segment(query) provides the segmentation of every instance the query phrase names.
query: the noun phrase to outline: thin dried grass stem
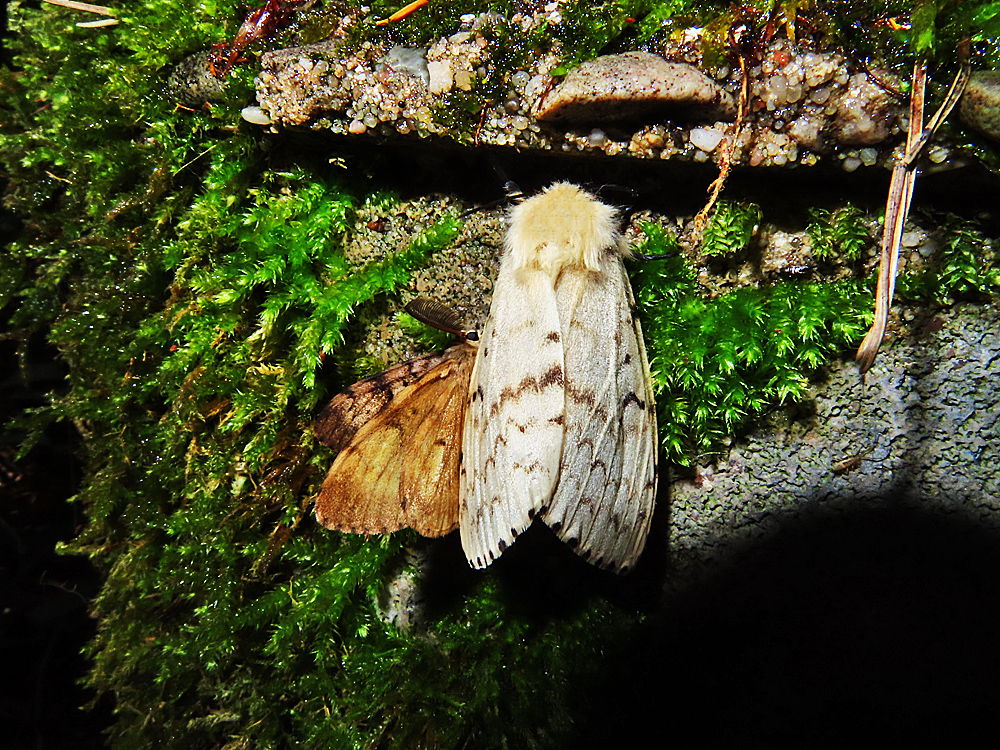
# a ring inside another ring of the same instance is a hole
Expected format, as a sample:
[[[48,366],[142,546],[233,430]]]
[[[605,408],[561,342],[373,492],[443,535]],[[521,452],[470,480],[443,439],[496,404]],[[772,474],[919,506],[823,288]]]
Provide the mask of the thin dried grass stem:
[[[43,0],[43,2],[68,8],[108,16],[113,16],[114,12],[109,8],[104,6],[74,1],[76,0]]]

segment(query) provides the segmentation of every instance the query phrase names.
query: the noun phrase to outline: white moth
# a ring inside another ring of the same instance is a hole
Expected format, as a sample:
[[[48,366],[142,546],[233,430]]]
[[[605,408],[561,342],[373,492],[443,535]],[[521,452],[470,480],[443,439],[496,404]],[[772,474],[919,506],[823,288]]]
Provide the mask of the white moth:
[[[652,513],[656,486],[656,418],[647,359],[632,294],[621,259],[629,252],[618,230],[616,211],[573,184],[557,183],[512,209],[499,275],[471,377],[460,464],[459,515],[462,545],[472,567],[483,568],[495,560],[538,515],[579,554],[598,566],[623,571],[633,567],[644,545]]]

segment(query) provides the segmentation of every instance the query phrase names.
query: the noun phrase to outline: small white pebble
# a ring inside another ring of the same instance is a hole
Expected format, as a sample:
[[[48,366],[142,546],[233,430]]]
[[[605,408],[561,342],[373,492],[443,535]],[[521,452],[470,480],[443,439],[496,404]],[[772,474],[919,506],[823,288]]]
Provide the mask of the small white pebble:
[[[690,129],[689,136],[692,145],[705,152],[710,153],[719,145],[724,135],[722,131],[711,128],[702,128],[698,127]]]
[[[448,61],[432,61],[427,64],[429,79],[429,89],[431,94],[434,95],[445,93],[451,89],[453,84],[453,77],[451,65]]]
[[[810,100],[818,104],[823,104],[830,98],[831,90],[829,87],[823,86],[824,87],[815,88],[810,91],[809,96]]]
[[[590,145],[596,147],[602,146],[607,140],[607,136],[601,129],[594,128],[588,136],[587,140]],[[515,122],[515,128],[516,126],[516,120]]]
[[[928,152],[928,158],[932,163],[939,164],[944,163],[948,157],[948,150],[944,147],[937,145],[930,148]]]
[[[367,128],[364,123],[359,120],[355,119],[349,124],[348,128],[348,132],[352,134],[362,134],[366,132]]]
[[[253,124],[263,126],[272,124],[270,117],[266,114],[257,106],[247,106],[241,110],[241,117],[246,121]]]
[[[858,169],[862,165],[862,161],[858,157],[850,156],[843,159],[843,169],[847,172],[852,172]]]
[[[877,150],[873,148],[864,148],[859,151],[859,156],[862,162],[866,166],[872,166],[876,163],[878,154]]]

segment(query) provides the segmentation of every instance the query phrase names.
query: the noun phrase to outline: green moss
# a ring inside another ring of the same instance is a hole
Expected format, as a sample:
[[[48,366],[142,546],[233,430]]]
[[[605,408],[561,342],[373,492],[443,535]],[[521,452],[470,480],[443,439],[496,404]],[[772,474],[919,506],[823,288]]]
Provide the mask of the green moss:
[[[811,220],[806,230],[812,242],[812,253],[815,258],[822,260],[841,258],[852,261],[860,259],[862,253],[872,242],[871,234],[864,223],[862,212],[849,204],[833,211],[819,208],[808,209]]]
[[[715,207],[703,233],[701,252],[707,256],[732,255],[747,249],[758,228],[761,218],[760,207],[752,203],[737,203],[729,201],[719,201]]]
[[[94,661],[88,685],[117,697],[113,747],[316,747],[531,746],[540,725],[556,747],[570,731],[564,705],[569,685],[589,675],[602,640],[623,632],[635,618],[594,598],[573,615],[541,624],[509,611],[488,575],[422,634],[402,633],[378,615],[375,598],[398,568],[407,532],[370,541],[321,529],[311,519],[311,501],[331,456],[314,442],[309,424],[324,390],[315,381],[323,353],[338,354],[354,310],[407,284],[414,270],[457,237],[460,225],[454,213],[441,212],[403,248],[387,247],[378,259],[358,269],[344,255],[361,213],[393,202],[385,193],[344,185],[328,167],[273,167],[266,147],[234,126],[250,67],[232,73],[230,100],[204,113],[179,112],[162,94],[166,62],[233,33],[236,6],[184,6],[174,15],[151,5],[134,7],[117,32],[82,32],[64,10],[17,8],[11,14],[22,73],[3,72],[5,111],[0,154],[11,179],[6,202],[28,220],[24,233],[0,259],[0,292],[13,313],[9,334],[25,345],[34,332],[46,331],[70,366],[69,391],[24,421],[37,434],[51,420],[71,420],[84,431],[86,473],[76,501],[90,521],[67,551],[89,553],[108,578],[94,606],[101,629],[87,651]]]
[[[756,288],[742,288],[711,300],[705,298],[698,287],[693,270],[680,257],[643,264],[632,277],[643,319],[660,418],[660,437],[667,459],[683,465],[721,449],[725,437],[749,427],[755,419],[776,404],[805,398],[809,374],[822,364],[857,343],[867,327],[870,296],[862,282],[792,283]],[[669,251],[672,241],[661,230],[646,226],[646,239],[638,251],[651,254]]]
[[[935,235],[934,250],[926,260],[926,266],[920,270],[902,273],[896,283],[896,294],[899,299],[949,304],[957,300],[985,300],[994,297],[1000,290],[1000,251],[996,238],[987,237],[976,224],[952,215],[927,217],[940,223]]]

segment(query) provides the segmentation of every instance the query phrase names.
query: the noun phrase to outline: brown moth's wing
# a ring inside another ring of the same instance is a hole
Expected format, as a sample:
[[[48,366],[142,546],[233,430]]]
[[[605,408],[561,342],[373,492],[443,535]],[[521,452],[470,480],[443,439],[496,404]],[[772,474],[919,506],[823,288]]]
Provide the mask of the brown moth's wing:
[[[403,463],[401,491],[402,502],[408,525],[424,536],[442,536],[458,527],[459,489],[459,462],[470,378],[475,359],[476,347],[464,343],[454,360],[451,372],[446,377],[448,386],[441,388],[433,408],[418,426],[413,445],[407,452]]]
[[[356,533],[387,533],[409,526],[426,536],[441,536],[454,529],[458,522],[458,454],[470,373],[476,347],[464,343],[450,348],[440,355],[440,361],[417,381],[399,391],[384,409],[359,429],[350,444],[340,452],[327,474],[316,503],[317,520],[326,527]]]
[[[358,431],[378,414],[383,411],[398,394],[442,362],[448,350],[443,350],[418,357],[390,368],[358,382],[336,395],[319,414],[314,421],[314,433],[319,441],[339,453],[351,443]]]

